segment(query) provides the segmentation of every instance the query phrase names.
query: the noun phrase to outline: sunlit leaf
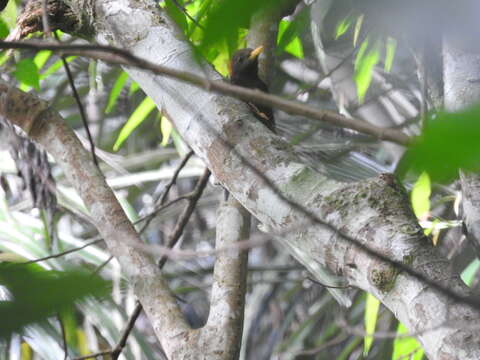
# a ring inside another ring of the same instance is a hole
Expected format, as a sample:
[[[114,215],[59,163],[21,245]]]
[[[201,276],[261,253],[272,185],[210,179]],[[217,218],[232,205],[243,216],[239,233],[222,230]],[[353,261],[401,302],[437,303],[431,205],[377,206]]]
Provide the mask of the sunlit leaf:
[[[373,75],[373,71],[375,66],[378,62],[380,58],[379,44],[377,43],[373,46],[370,47],[368,39],[366,39],[361,45],[355,60],[355,69],[354,78],[357,88],[357,93],[360,103],[363,102],[367,91],[371,83]]]
[[[114,150],[117,151],[123,143],[130,135],[147,117],[156,107],[156,106],[152,99],[148,97],[146,97],[135,110],[129,118],[126,123],[121,130],[119,135],[113,147]]]
[[[439,113],[433,118],[428,119],[421,136],[409,148],[398,166],[398,175],[403,176],[410,170],[418,173],[427,172],[432,182],[440,182],[447,183],[457,178],[459,169],[475,172],[480,170],[478,159],[480,158],[480,106],[477,105],[469,109],[455,113]]]
[[[132,81],[130,85],[129,92],[129,96],[130,96],[137,92],[140,88],[137,82],[133,81]]]
[[[431,186],[430,177],[425,172],[420,175],[418,179],[415,183],[412,189],[411,194],[411,199],[413,210],[417,218],[424,218],[426,214],[428,214],[430,210],[430,204]]]
[[[39,76],[38,69],[34,62],[31,58],[26,58],[18,62],[15,66],[15,70],[13,73],[16,79],[20,82],[22,86],[22,91],[29,87],[34,87],[38,92],[40,89]]]
[[[11,299],[0,302],[0,317],[2,321],[0,328],[0,337],[5,338],[13,332],[17,332],[27,325],[42,321],[89,295],[104,296],[108,293],[109,284],[99,277],[80,270],[60,271],[47,271],[35,264],[17,264],[2,262],[0,266],[0,284],[8,289]]]
[[[9,29],[11,29],[15,28],[17,20],[17,8],[16,1],[12,0],[9,0],[8,4],[4,10],[0,13],[0,18],[5,22]]]
[[[352,21],[350,17],[347,17],[343,19],[337,24],[335,31],[335,39],[337,39],[339,38],[346,33],[352,24]]]
[[[164,116],[162,116],[160,124],[161,129],[162,139],[161,145],[165,147],[168,143],[172,132],[173,127],[171,122]]]
[[[277,45],[278,49],[285,51],[298,58],[304,58],[303,46],[300,39],[298,35],[298,31],[296,23],[286,20],[282,20],[279,24],[278,34],[277,39]]]
[[[107,105],[105,111],[107,114],[111,112],[115,106],[117,102],[118,98],[121,93],[122,89],[123,89],[128,78],[128,74],[126,72],[122,71],[122,72],[118,77],[115,82],[110,93]]]
[[[364,344],[363,353],[365,357],[367,356],[373,343],[374,338],[372,335],[375,331],[378,315],[380,305],[380,301],[375,298],[374,296],[369,293],[367,293],[366,299],[364,319],[366,333],[369,334],[364,337]]]
[[[392,360],[408,359],[411,360],[420,360],[423,358],[424,352],[420,344],[415,338],[411,337],[399,337],[395,339],[393,346],[393,351]],[[400,323],[397,329],[397,334],[400,335],[407,333],[407,330],[405,326]]]
[[[390,72],[392,68],[395,55],[397,46],[397,42],[394,38],[390,37],[388,37],[386,43],[386,48],[385,61],[384,70],[388,73]]]
[[[52,53],[51,51],[47,50],[43,50],[41,51],[40,51],[35,55],[34,60],[33,60],[36,65],[38,69],[41,69],[45,64],[48,60]]]

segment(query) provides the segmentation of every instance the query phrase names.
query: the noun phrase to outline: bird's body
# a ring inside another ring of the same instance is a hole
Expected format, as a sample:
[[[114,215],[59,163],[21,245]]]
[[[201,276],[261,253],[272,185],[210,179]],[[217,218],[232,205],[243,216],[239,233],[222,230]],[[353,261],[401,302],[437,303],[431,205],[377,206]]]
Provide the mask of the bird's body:
[[[232,57],[230,69],[231,73],[230,79],[231,83],[237,85],[252,89],[257,89],[268,93],[268,86],[258,77],[258,56],[264,48],[262,46],[255,49],[250,49],[250,48],[238,50]],[[270,107],[252,102],[248,102],[248,104],[257,118],[268,128],[275,133],[275,123],[272,109]]]

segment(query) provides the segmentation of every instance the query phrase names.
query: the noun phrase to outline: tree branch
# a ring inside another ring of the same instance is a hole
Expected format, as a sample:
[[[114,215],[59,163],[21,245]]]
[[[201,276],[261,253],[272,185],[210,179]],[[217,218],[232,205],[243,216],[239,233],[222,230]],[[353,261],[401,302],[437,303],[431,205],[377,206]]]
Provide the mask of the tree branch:
[[[280,97],[262,92],[258,90],[253,90],[227,83],[223,81],[213,80],[188,72],[156,64],[136,56],[128,51],[114,47],[97,45],[59,45],[41,42],[12,42],[0,41],[0,49],[13,49],[48,50],[59,52],[66,55],[77,55],[102,60],[114,64],[137,67],[144,70],[148,70],[154,73],[177,79],[204,89],[210,91],[235,97],[245,101],[252,101],[260,104],[267,105],[294,115],[298,115],[328,123],[335,126],[351,129],[374,137],[381,140],[390,141],[402,145],[408,145],[411,140],[406,134],[394,129],[380,128],[365,121],[353,118],[348,118],[335,112],[327,110],[319,110],[307,105]]]

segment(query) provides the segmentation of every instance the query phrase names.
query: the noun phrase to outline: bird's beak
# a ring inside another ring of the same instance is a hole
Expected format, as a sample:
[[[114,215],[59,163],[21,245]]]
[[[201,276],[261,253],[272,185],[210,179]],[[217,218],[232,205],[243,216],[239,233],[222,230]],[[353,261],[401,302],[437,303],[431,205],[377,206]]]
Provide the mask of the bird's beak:
[[[253,60],[259,56],[262,52],[264,50],[264,46],[259,46],[252,51],[249,56],[249,60]]]

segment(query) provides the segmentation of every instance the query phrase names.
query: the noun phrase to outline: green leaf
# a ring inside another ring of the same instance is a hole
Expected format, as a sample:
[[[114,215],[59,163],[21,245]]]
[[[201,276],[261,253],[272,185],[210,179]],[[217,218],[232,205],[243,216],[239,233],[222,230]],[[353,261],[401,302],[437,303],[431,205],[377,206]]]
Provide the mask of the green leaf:
[[[285,51],[298,58],[304,58],[303,46],[299,37],[298,32],[297,23],[286,20],[281,20],[279,24],[278,34],[277,39],[277,48],[281,50]]]
[[[13,73],[15,77],[21,84],[22,90],[29,87],[33,87],[38,91],[40,90],[39,75],[38,69],[34,62],[31,58],[26,58],[16,63],[16,68]]]
[[[126,72],[122,71],[115,82],[110,93],[107,105],[105,111],[106,114],[110,113],[114,108],[121,93],[122,89],[123,89],[128,78],[128,74]]]
[[[75,302],[91,295],[104,296],[108,294],[110,284],[99,277],[86,272],[75,269],[67,271],[47,271],[35,264],[19,264],[2,262],[0,266],[0,284],[6,287],[11,295],[11,299],[4,301],[0,301],[0,316],[2,323],[0,330],[0,338],[6,338],[14,332],[18,332],[27,325],[40,322],[68,307],[73,306]]]
[[[0,18],[0,39],[5,39],[9,34],[9,28],[8,26],[3,19]]]
[[[424,352],[421,346],[415,338],[411,337],[404,337],[400,336],[395,339],[393,346],[393,351],[392,360],[408,359],[411,360],[420,360],[423,358]],[[407,333],[407,329],[403,324],[399,324],[397,331],[397,335],[402,335]]]
[[[379,45],[377,42],[374,46],[370,47],[368,37],[361,45],[355,60],[355,69],[354,78],[357,88],[357,93],[360,103],[363,103],[366,93],[371,83],[373,75],[373,71],[375,66],[378,62],[380,57]]]
[[[480,261],[479,259],[475,259],[470,262],[470,263],[463,271],[461,274],[461,277],[465,284],[471,287],[471,286],[476,275],[480,267]]]
[[[397,42],[394,38],[390,37],[388,37],[386,43],[386,48],[385,63],[384,68],[385,72],[389,73],[390,72],[392,68],[395,55],[397,46]]]
[[[427,173],[423,172],[419,177],[415,183],[412,189],[411,194],[411,199],[413,210],[417,218],[424,218],[426,214],[428,214],[430,210],[430,205],[431,185],[430,178]]]
[[[337,24],[335,31],[335,34],[334,38],[337,39],[339,38],[346,33],[352,24],[352,19],[349,17],[347,17],[343,19]]]
[[[171,122],[164,116],[162,116],[161,119],[160,126],[161,128],[162,140],[161,144],[163,147],[167,146],[172,132],[173,127]]]
[[[239,29],[244,28],[249,28],[251,16],[258,12],[270,11],[282,6],[285,0],[265,0],[261,1],[255,0],[244,0],[240,1],[227,1],[217,2],[214,7],[210,8],[205,24],[204,37],[199,47],[202,53],[206,53],[210,47],[222,41],[232,44],[236,43],[239,35]]]
[[[17,6],[16,1],[12,0],[9,0],[8,4],[4,10],[0,13],[0,18],[5,22],[9,29],[11,29],[15,28],[17,20]]]
[[[374,338],[372,335],[375,331],[378,314],[380,305],[380,301],[375,298],[374,296],[369,293],[367,293],[365,309],[364,322],[365,324],[366,334],[370,334],[364,337],[364,344],[363,353],[365,358],[370,350],[373,343]]]
[[[40,51],[35,55],[34,60],[33,60],[38,69],[41,69],[45,64],[48,60],[52,53],[51,51],[47,50],[44,50]]]
[[[113,147],[114,151],[118,151],[120,147],[123,143],[130,135],[134,131],[136,127],[140,125],[147,117],[156,107],[156,106],[152,99],[148,97],[146,97],[135,110],[129,118],[124,126],[121,130],[119,135]]]
[[[129,92],[129,96],[131,96],[137,92],[140,88],[137,82],[133,81],[132,81],[130,85]]]
[[[165,0],[165,6],[167,13],[184,32],[187,30],[188,26],[187,19],[185,13],[171,0]],[[176,0],[179,4],[183,5],[181,0]]]
[[[402,177],[410,170],[418,173],[427,172],[432,182],[438,182],[447,183],[458,177],[459,169],[478,173],[480,166],[478,160],[480,156],[480,106],[477,105],[466,110],[455,113],[439,113],[427,120],[423,133],[408,149],[398,166],[397,174]]]

